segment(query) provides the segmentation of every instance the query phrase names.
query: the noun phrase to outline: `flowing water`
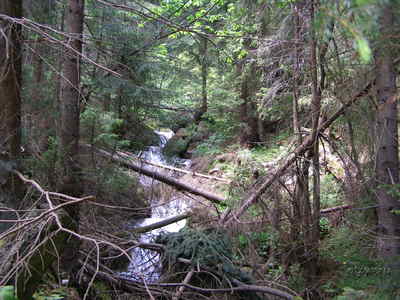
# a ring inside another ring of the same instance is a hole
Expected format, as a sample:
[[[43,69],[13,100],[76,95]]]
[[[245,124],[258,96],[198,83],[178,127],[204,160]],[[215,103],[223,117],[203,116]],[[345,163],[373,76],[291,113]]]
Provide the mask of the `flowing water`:
[[[132,262],[130,263],[126,272],[119,273],[122,277],[137,281],[153,282],[158,280],[160,276],[161,266],[160,257],[157,252],[140,248],[134,248],[131,253]],[[180,198],[176,198],[163,205],[154,200],[152,204],[151,217],[140,220],[133,225],[135,227],[141,227],[153,224],[168,218],[184,213],[190,205],[187,201]],[[141,158],[148,161],[159,164],[168,165],[168,162],[173,162],[181,164],[188,165],[191,161],[179,159],[166,159],[162,152],[168,140],[173,136],[173,132],[156,132],[160,138],[160,142],[158,146],[151,146],[140,154]],[[163,232],[177,232],[185,226],[187,220],[183,220],[141,235],[139,241],[143,243],[151,243],[157,235]],[[140,176],[140,183],[146,187],[151,188],[152,184],[158,184],[153,179],[146,176]]]

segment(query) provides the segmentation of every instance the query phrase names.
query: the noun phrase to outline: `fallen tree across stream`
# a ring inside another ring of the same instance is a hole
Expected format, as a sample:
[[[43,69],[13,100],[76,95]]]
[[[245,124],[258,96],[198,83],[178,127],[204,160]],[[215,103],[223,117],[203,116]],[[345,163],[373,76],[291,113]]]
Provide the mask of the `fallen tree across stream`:
[[[116,151],[116,153],[120,156],[130,160],[134,159],[139,161],[140,162],[145,164],[154,166],[156,167],[165,169],[195,176],[218,181],[222,182],[226,184],[230,184],[231,180],[214,176],[207,175],[195,172],[193,172],[170,166],[159,164],[145,160],[142,159],[138,157],[131,153],[127,152]]]
[[[126,158],[122,157],[116,153],[111,153],[102,149],[97,148],[93,146],[85,144],[86,145],[81,145],[88,148],[94,151],[100,155],[113,161],[121,165],[122,166],[139,173],[174,187],[179,190],[182,190],[190,193],[194,195],[201,196],[208,200],[217,204],[221,204],[225,202],[225,198],[215,194],[205,191],[196,188],[191,185],[166,175],[160,173],[145,166],[140,165],[131,160],[128,161]]]
[[[164,227],[182,220],[190,217],[191,215],[190,213],[186,213],[184,214],[183,214],[171,217],[152,224],[140,227],[132,228],[131,232],[139,233],[143,233],[147,232]]]

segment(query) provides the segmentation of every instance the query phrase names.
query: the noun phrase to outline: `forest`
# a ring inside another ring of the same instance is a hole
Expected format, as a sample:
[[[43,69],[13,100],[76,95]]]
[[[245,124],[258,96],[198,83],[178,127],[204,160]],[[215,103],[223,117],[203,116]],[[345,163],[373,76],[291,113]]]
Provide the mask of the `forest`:
[[[0,0],[0,300],[122,300],[126,299],[173,300],[193,299],[236,300],[319,300],[400,300],[400,189],[397,90],[400,56],[400,1],[388,0]]]

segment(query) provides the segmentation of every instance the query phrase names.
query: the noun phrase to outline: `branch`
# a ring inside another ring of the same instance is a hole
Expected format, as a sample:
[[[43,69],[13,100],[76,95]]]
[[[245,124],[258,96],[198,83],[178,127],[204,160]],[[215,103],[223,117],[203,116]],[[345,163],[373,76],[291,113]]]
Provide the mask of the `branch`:
[[[184,282],[180,283],[147,283],[148,288],[165,287],[174,287],[185,288],[193,290],[199,292],[203,294],[224,293],[230,293],[246,291],[249,292],[257,292],[271,295],[279,297],[285,299],[290,300],[294,300],[295,296],[283,291],[268,287],[255,285],[251,285],[245,284],[237,280],[233,280],[233,283],[239,286],[234,287],[226,288],[204,288],[188,284]],[[102,280],[115,287],[118,287],[128,292],[134,293],[139,291],[143,293],[144,287],[140,287],[144,284],[137,282],[119,277],[113,274],[109,274],[102,271],[96,271],[94,267],[90,266],[90,264],[86,264],[84,271],[92,276],[96,275],[96,278]],[[152,292],[157,292],[157,290],[152,290]]]
[[[182,283],[184,284],[188,284],[193,276],[194,274],[194,268],[192,267],[191,269],[186,275]],[[172,300],[179,300],[179,299],[182,295],[184,291],[185,287],[186,286],[181,286],[177,291],[175,296],[173,296]]]
[[[352,205],[342,205],[340,206],[333,207],[325,209],[324,209],[319,212],[322,214],[327,214],[338,211],[343,211],[348,209],[352,209],[353,208]]]
[[[71,34],[66,33],[55,29],[50,27],[50,26],[34,22],[34,21],[27,18],[14,18],[4,14],[0,14],[0,19],[3,19],[13,23],[18,24],[27,29],[38,34],[51,43],[58,44],[72,52],[73,54],[78,56],[89,63],[117,77],[122,77],[122,75],[92,60],[92,59],[76,50],[67,43],[65,41],[59,40],[51,34],[57,34],[67,39],[71,38]],[[44,30],[51,31],[48,33]],[[72,38],[76,39],[76,35]]]
[[[171,224],[190,217],[191,215],[190,213],[187,213],[172,217],[146,226],[135,228],[134,228],[130,231],[137,233],[143,233],[147,232],[160,228],[164,227]]]
[[[81,198],[77,198],[69,196],[64,194],[45,191],[36,181],[29,179],[25,177],[19,172],[14,170],[13,172],[23,181],[32,185],[43,195],[44,195],[50,207],[51,208],[45,211],[35,218],[27,219],[28,221],[19,226],[16,226],[5,232],[0,235],[0,240],[29,226],[43,219],[48,215],[52,215],[55,217],[54,213],[59,210],[65,207],[65,206],[77,204],[81,202],[95,199],[94,195]],[[55,195],[70,201],[55,206],[51,203],[49,196],[51,195]],[[18,221],[16,219],[16,224]]]
[[[240,286],[228,288],[218,288],[214,289],[210,288],[203,288],[188,284],[184,283],[153,283],[148,286],[171,287],[183,287],[207,294],[216,293],[230,293],[243,291],[252,292],[258,292],[280,297],[284,299],[293,300],[295,299],[295,296],[279,290],[273,288],[262,286],[242,284]]]

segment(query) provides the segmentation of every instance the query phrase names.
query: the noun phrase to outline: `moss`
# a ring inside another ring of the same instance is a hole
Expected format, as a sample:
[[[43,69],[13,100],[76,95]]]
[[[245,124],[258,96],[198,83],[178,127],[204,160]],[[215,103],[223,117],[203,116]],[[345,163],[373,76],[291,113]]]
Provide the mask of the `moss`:
[[[165,155],[169,157],[183,156],[185,153],[187,149],[189,144],[189,140],[187,137],[183,136],[173,136],[168,142],[163,151],[164,151]]]

